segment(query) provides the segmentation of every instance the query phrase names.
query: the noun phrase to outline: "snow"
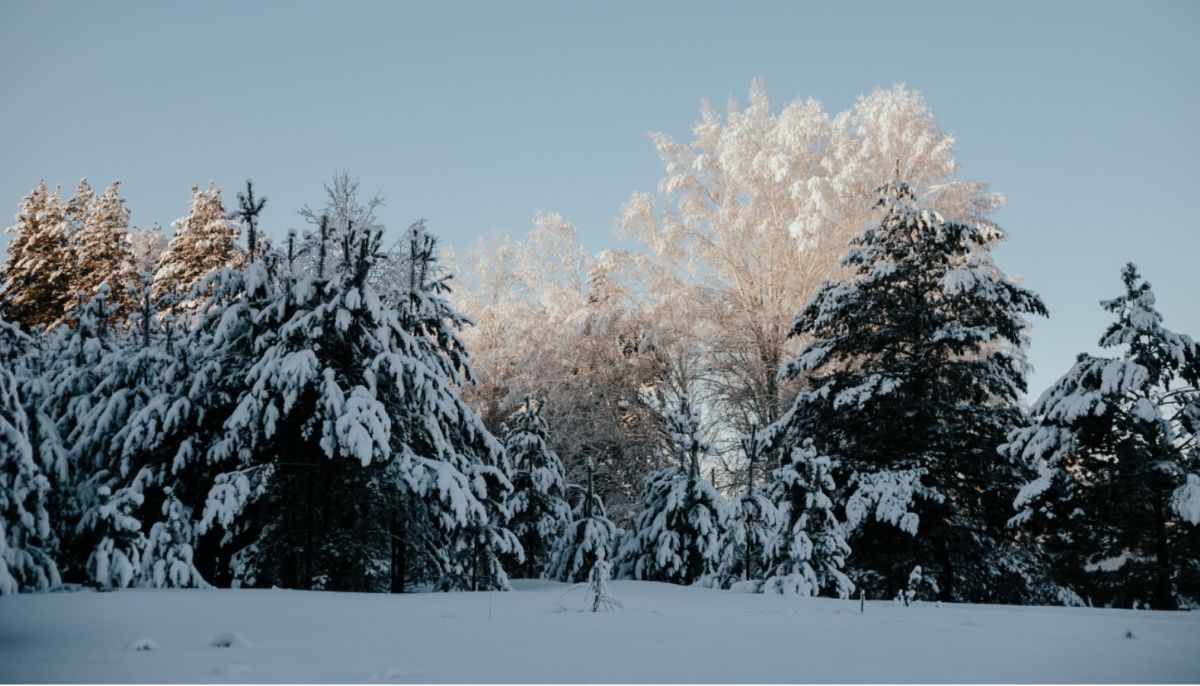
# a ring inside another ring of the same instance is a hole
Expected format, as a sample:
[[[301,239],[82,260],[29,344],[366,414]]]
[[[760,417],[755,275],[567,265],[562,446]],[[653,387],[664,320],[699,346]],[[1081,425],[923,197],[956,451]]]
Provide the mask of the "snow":
[[[1200,525],[1200,477],[1195,474],[1188,474],[1185,483],[1174,492],[1172,501],[1176,510],[1184,520],[1194,525]]]
[[[1112,609],[936,604],[917,601],[910,608],[887,601],[868,601],[863,615],[856,600],[740,593],[639,581],[609,581],[609,593],[624,606],[600,614],[556,607],[568,584],[517,581],[515,592],[387,595],[273,590],[142,590],[15,595],[0,599],[0,680],[23,682],[319,682],[408,681],[431,682],[1063,682],[1194,682],[1200,679],[1200,614]],[[214,636],[234,630],[254,641],[235,650],[210,648]],[[157,647],[149,652],[126,652],[126,643],[151,635]]]

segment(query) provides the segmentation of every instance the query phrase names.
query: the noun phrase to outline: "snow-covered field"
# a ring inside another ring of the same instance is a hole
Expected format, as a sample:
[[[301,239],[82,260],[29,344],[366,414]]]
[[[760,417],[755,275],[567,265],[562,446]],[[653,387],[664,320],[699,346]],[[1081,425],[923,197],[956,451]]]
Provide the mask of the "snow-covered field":
[[[793,682],[932,681],[1145,682],[1200,681],[1200,613],[1093,609],[921,604],[909,608],[871,601],[860,615],[858,601],[754,595],[618,580],[611,589],[625,608],[602,614],[579,613],[580,591],[559,599],[568,586],[546,582],[517,582],[516,592],[383,595],[254,590],[80,592],[0,597],[0,681],[171,682],[336,681],[349,682]]]

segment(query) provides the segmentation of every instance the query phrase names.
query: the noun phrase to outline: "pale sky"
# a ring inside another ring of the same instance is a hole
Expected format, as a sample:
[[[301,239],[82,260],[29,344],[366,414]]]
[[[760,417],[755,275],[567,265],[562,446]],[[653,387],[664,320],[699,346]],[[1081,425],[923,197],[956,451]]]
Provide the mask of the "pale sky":
[[[815,2],[31,2],[4,0],[0,12],[0,212],[7,226],[20,198],[43,178],[69,192],[84,175],[99,189],[118,177],[135,225],[168,224],[186,211],[190,185],[214,180],[232,194],[249,176],[270,199],[263,226],[275,236],[300,223],[296,208],[321,202],[321,184],[343,168],[388,198],[382,221],[396,231],[422,216],[450,247],[460,250],[495,227],[520,236],[540,209],[557,211],[579,226],[589,249],[609,247],[619,206],[633,191],[652,191],[663,170],[645,133],[660,130],[685,141],[701,100],[744,99],[752,78],[761,76],[779,107],[798,97],[818,99],[830,113],[849,107],[858,94],[902,82],[923,93],[945,129],[956,133],[963,178],[988,181],[1009,200],[997,217],[1010,239],[996,254],[1000,265],[1043,296],[1052,316],[1033,322],[1031,394],[1036,396],[1098,339],[1109,319],[1096,302],[1120,293],[1119,267],[1132,259],[1155,286],[1169,328],[1200,337],[1200,241],[1194,207],[1200,187],[1200,2],[819,3]]]

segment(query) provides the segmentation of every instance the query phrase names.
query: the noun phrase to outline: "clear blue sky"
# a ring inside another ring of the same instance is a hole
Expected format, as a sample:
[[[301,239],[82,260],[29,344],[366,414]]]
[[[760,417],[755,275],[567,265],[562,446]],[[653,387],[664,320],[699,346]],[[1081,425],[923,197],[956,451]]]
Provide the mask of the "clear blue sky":
[[[557,210],[579,225],[590,248],[608,246],[619,205],[635,190],[651,191],[662,170],[645,132],[659,129],[685,139],[701,99],[744,98],[752,77],[762,76],[777,104],[812,95],[833,112],[846,108],[859,93],[903,81],[924,94],[946,129],[956,133],[963,177],[989,181],[1010,200],[998,218],[1010,237],[997,260],[1044,296],[1052,314],[1033,328],[1031,391],[1035,396],[1097,340],[1107,321],[1096,300],[1119,293],[1119,265],[1133,259],[1154,284],[1170,327],[1200,337],[1200,234],[1195,205],[1200,192],[1200,2],[957,2],[823,3],[809,2],[326,2],[0,2],[0,209],[7,217],[40,177],[69,189],[85,174],[98,188],[119,177],[136,225],[167,224],[185,211],[189,185],[214,180],[232,192],[249,176],[270,199],[264,223],[272,234],[299,224],[296,207],[321,201],[321,183],[344,168],[389,201],[381,217],[393,229],[424,216],[451,247],[462,248],[493,227],[523,234],[537,210]]]

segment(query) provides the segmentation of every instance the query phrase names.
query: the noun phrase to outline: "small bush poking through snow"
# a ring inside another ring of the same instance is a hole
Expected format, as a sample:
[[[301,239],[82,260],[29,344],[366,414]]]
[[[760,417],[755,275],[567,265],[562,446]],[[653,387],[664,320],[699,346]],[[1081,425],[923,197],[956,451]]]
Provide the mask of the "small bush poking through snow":
[[[247,647],[251,645],[249,641],[244,637],[236,632],[224,633],[218,635],[211,641],[210,646],[223,648],[242,647]]]
[[[157,643],[151,639],[147,638],[141,638],[130,641],[124,649],[128,652],[141,652],[155,650],[159,647]]]

